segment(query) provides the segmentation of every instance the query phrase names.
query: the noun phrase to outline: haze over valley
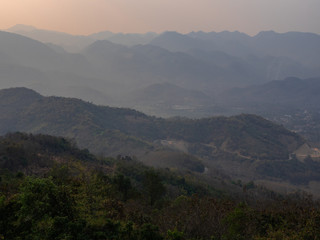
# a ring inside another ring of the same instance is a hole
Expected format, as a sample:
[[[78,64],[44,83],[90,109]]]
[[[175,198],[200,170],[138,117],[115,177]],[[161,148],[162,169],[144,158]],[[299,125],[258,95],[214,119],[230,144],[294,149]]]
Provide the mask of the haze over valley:
[[[75,97],[100,105],[135,108],[148,114],[165,117],[182,116],[194,118],[245,113],[255,113],[273,120],[301,133],[310,140],[318,140],[319,132],[317,123],[311,125],[305,118],[302,123],[296,124],[297,118],[302,119],[309,114],[309,121],[318,116],[318,99],[320,44],[320,36],[316,34],[295,32],[281,33],[271,32],[262,32],[253,37],[239,32],[192,32],[188,34],[173,32],[138,34],[118,34],[110,32],[103,32],[86,36],[78,36],[57,32],[37,29],[30,26],[18,25],[0,33],[1,59],[1,88],[24,87],[33,89],[44,95],[51,96]]]
[[[137,2],[96,0],[91,2],[70,0],[63,2],[29,0],[22,3],[13,0],[4,4],[0,14],[0,158],[0,216],[0,239],[93,239],[172,240],[217,239],[221,240],[317,239],[319,235],[320,199],[320,34],[318,27],[318,1],[309,0],[304,3],[294,0],[275,3],[266,0],[225,2],[204,0],[197,4],[192,1]]]
[[[303,134],[306,138],[318,141],[319,131],[316,123],[311,123],[316,130],[306,127],[309,123],[302,119],[310,115],[311,121],[317,118],[317,79],[320,75],[319,56],[320,35],[300,32],[277,33],[272,31],[262,32],[252,37],[241,32],[193,32],[186,34],[171,32],[139,34],[124,34],[107,31],[85,36],[76,36],[64,33],[38,29],[30,26],[17,25],[1,33],[1,88],[18,87],[25,87],[33,89],[44,95],[50,95],[79,98],[96,104],[132,108],[149,114],[163,117],[184,116],[194,118],[245,113],[255,113],[277,122]],[[255,96],[252,91],[259,92]],[[261,101],[264,95],[266,100]]]

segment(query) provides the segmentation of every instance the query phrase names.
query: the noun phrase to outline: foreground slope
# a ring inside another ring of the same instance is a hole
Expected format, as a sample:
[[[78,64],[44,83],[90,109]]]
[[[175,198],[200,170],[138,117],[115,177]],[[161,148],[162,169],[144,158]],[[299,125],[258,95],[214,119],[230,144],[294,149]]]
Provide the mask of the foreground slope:
[[[95,157],[86,150],[79,150],[75,145],[60,137],[19,133],[12,133],[0,138],[0,238],[5,239],[112,239],[117,240],[128,239],[132,240],[215,239],[295,239],[317,239],[320,233],[318,221],[320,216],[319,203],[312,200],[309,196],[302,194],[293,194],[282,196],[263,188],[259,188],[252,183],[242,185],[240,181],[236,184],[238,189],[244,189],[234,197],[223,194],[201,181],[195,181],[191,173],[182,175],[168,169],[152,169],[128,157],[120,157],[116,159]],[[226,190],[228,184],[224,181],[222,187]],[[265,193],[258,197],[257,193]]]

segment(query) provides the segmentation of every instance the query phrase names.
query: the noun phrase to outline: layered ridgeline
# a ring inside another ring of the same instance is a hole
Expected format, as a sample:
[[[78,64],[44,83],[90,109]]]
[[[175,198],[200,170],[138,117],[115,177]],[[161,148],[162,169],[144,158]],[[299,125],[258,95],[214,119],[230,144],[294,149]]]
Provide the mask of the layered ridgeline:
[[[27,87],[46,95],[73,97],[100,104],[133,108],[148,114],[159,116],[180,116],[197,117],[243,113],[253,113],[277,121],[292,130],[297,131],[310,140],[319,142],[320,138],[317,109],[317,83],[313,81],[278,81],[266,83],[271,80],[278,80],[290,76],[300,77],[302,79],[319,76],[319,35],[304,33],[290,33],[280,34],[273,32],[263,32],[253,37],[237,32],[206,33],[200,32],[183,35],[175,32],[168,32],[158,35],[151,34],[141,35],[124,35],[105,32],[90,36],[75,36],[39,30],[31,27],[18,26],[10,30],[19,34],[0,31],[0,88],[19,87]],[[68,52],[53,44],[69,45],[78,48],[78,53]],[[247,87],[253,84],[258,86],[245,89],[229,90],[235,87]],[[311,104],[315,112],[310,114],[304,114],[305,110],[309,111]],[[124,46],[120,43],[129,42],[134,39],[138,40]],[[297,116],[294,120],[286,115]],[[45,44],[49,39],[53,39],[50,44]],[[286,111],[289,105],[291,112]],[[312,122],[304,120],[312,118]],[[219,96],[223,91],[223,97]]]
[[[318,111],[320,98],[319,94],[320,88],[320,78],[302,79],[292,77],[277,81],[272,81],[264,84],[256,85],[244,88],[235,88],[223,93],[224,97],[220,103],[230,107],[241,108],[257,112],[258,110],[270,112],[283,111],[292,112],[300,110],[301,111],[307,110],[308,111]]]
[[[192,33],[184,35],[174,32],[166,32],[160,35],[147,34],[143,35],[119,35],[106,32],[89,37],[83,36],[73,36],[60,33],[44,31],[40,32],[34,28],[19,26],[10,30],[19,34],[0,31],[0,54],[1,58],[0,87],[4,88],[21,86],[33,89],[47,95],[55,95],[79,98],[99,104],[112,104],[118,106],[132,107],[130,96],[134,96],[137,90],[150,91],[149,86],[169,83],[175,86],[178,95],[182,87],[187,93],[191,89],[210,96],[216,95],[223,89],[234,87],[242,87],[254,84],[258,84],[291,76],[306,78],[319,76],[318,56],[319,42],[320,37],[314,34],[302,33],[292,33],[280,34],[272,32],[265,32],[252,37],[237,32],[207,33]],[[70,53],[53,44],[72,45],[79,49],[78,53]],[[144,106],[143,101],[137,101],[139,109],[148,110],[149,106]],[[195,106],[190,101],[186,100],[182,106]],[[131,42],[134,38],[138,40],[126,46],[120,43]],[[186,114],[193,111],[184,110],[177,113]],[[42,43],[51,40],[50,44]],[[198,102],[203,101],[201,96]],[[201,107],[207,104],[200,103]],[[24,36],[34,37],[33,39]],[[118,41],[110,40],[123,39]]]
[[[56,97],[44,97],[31,90],[23,88],[0,90],[0,106],[1,116],[0,120],[1,134],[8,132],[19,131],[56,135],[74,139],[81,148],[87,148],[100,155],[115,156],[120,154],[134,156],[148,164],[160,167],[180,168],[197,172],[210,179],[214,179],[217,174],[227,173],[237,178],[246,180],[259,179],[280,179],[294,183],[306,183],[319,178],[317,173],[318,163],[311,159],[294,159],[292,154],[306,142],[301,137],[273,123],[255,115],[242,115],[231,117],[219,117],[200,119],[195,120],[183,118],[162,119],[148,116],[134,110],[98,106],[76,99]],[[215,172],[218,167],[220,173]],[[295,178],[297,173],[300,178]]]

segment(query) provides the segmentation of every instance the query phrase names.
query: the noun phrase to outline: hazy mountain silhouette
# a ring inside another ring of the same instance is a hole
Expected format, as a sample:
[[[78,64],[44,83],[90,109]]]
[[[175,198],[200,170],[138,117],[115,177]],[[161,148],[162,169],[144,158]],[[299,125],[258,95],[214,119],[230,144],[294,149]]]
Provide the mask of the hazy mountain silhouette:
[[[116,33],[114,33],[110,31],[101,31],[103,32],[94,33],[89,35],[89,37],[94,39],[97,40],[105,40],[113,36]]]
[[[282,33],[278,33],[271,31],[261,32],[252,37],[240,32],[231,32],[225,31],[220,33],[212,32],[194,32],[184,35],[173,32],[166,32],[155,38],[151,43],[173,51],[186,51],[196,49],[222,51],[230,55],[245,57],[249,55],[257,55],[283,57],[287,57],[303,63],[307,65],[317,64],[316,60],[319,60],[320,36],[312,33],[292,32]],[[179,44],[181,41],[181,47]]]
[[[245,34],[237,32],[229,32],[225,31],[220,33],[212,32],[207,33],[203,32],[193,32],[186,35],[170,32],[162,34],[154,39],[151,44],[165,48],[171,51],[193,51],[196,49],[206,51],[221,51],[233,56],[244,58],[253,55],[260,57],[274,56],[275,57],[284,57],[301,65],[300,68],[311,68],[313,76],[318,76],[313,74],[315,73],[319,74],[319,62],[320,36],[316,34],[296,32],[278,33],[272,31],[266,32],[261,32],[255,36],[251,37]],[[302,77],[310,77],[307,75],[299,75]],[[288,77],[289,75],[279,77]]]
[[[105,80],[97,78],[98,74],[95,69],[85,57],[79,54],[72,54],[62,51],[58,51],[38,41],[16,34],[5,32],[0,32],[0,54],[1,58],[0,73],[0,88],[15,87],[31,87],[47,95],[70,96],[78,97],[87,100],[93,101],[100,104],[113,104],[110,102],[102,102],[102,99],[107,99],[108,92],[112,92],[110,86],[106,86]],[[101,88],[104,92],[96,95],[96,100],[92,91],[96,91]],[[72,90],[73,85],[77,89],[81,88],[81,91]],[[89,91],[86,93],[85,88]]]
[[[7,29],[8,32],[29,32],[33,31],[38,30],[36,27],[29,25],[21,24],[17,24]]]
[[[172,32],[165,32],[161,34],[152,40],[150,43],[152,45],[161,47],[173,52],[178,52],[176,51],[183,52],[195,49],[206,49],[207,51],[214,50],[215,48],[214,44],[205,41],[201,39],[197,39],[190,37],[186,35],[171,31]]]
[[[92,43],[97,39],[86,36],[77,36],[61,32],[38,29],[34,27],[18,24],[6,30],[6,31],[19,34],[39,41],[45,43],[52,43],[58,45],[62,47],[67,51],[72,52],[79,52],[85,47]]]
[[[181,89],[191,89],[208,95],[212,100],[219,92],[235,87],[245,87],[255,84],[259,84],[292,76],[303,78],[316,77],[320,75],[320,68],[314,67],[318,63],[315,49],[313,56],[310,51],[317,48],[319,36],[314,34],[294,33],[280,34],[272,32],[261,33],[253,37],[237,32],[208,33],[200,32],[185,35],[174,32],[166,32],[156,37],[148,44],[144,45],[126,46],[114,43],[108,40],[99,40],[94,42],[77,54],[68,53],[55,44],[46,44],[14,33],[0,32],[0,48],[1,76],[0,88],[24,86],[32,88],[46,95],[69,96],[76,97],[99,104],[109,104],[115,106],[132,106],[132,101],[123,101],[129,99],[133,99],[129,95],[150,85],[168,83]],[[109,38],[128,40],[127,45],[131,40],[144,41],[143,34],[114,34]],[[174,97],[168,98],[173,101],[169,106],[170,101],[166,101],[166,109],[175,109],[178,101],[174,101]],[[197,95],[198,100],[191,92],[193,103],[203,103],[203,96]],[[205,105],[207,114],[216,114],[215,109],[208,110],[208,106],[217,105],[212,102]],[[34,31],[32,27],[19,26],[15,31]],[[302,64],[300,61],[310,55],[311,66],[307,61]],[[201,112],[203,104],[198,104],[200,111],[195,111],[193,116]],[[181,96],[179,91],[169,94]],[[154,37],[153,33],[144,36]],[[156,101],[150,99],[150,105]],[[275,42],[273,48],[270,42]],[[270,55],[273,51],[275,56]],[[191,106],[182,104],[181,106]],[[145,106],[149,104],[140,104]]]
[[[188,51],[198,49],[198,50],[213,51],[221,51],[233,56],[240,56],[242,57],[256,53],[250,48],[251,37],[245,34],[238,32],[230,32],[224,31],[226,32],[215,33],[217,32],[192,32],[188,34],[183,35],[175,32],[166,32],[160,35],[153,40],[151,44],[165,48],[171,51]]]
[[[102,76],[110,76],[114,81],[121,82],[129,88],[140,88],[147,84],[167,81],[178,85],[183,84],[184,87],[195,87],[194,79],[197,79],[198,90],[204,84],[210,84],[216,78],[224,74],[223,70],[200,61],[184,53],[173,53],[161,48],[148,45],[143,46],[141,45],[129,48],[122,45],[115,44],[106,40],[98,41],[91,45],[84,51],[84,55],[91,61],[92,65],[98,67],[98,71],[102,73]]]
[[[0,51],[11,57],[14,61],[22,65],[31,67],[35,67],[40,68],[45,70],[50,69],[62,68],[64,63],[64,59],[56,52],[50,48],[46,45],[42,43],[20,35],[6,32],[0,31]]]
[[[251,55],[245,58],[232,56],[224,52],[218,51],[208,51],[195,49],[187,51],[188,54],[198,59],[218,66],[227,70],[237,76],[242,77],[241,82],[244,84],[256,84],[270,81],[275,80],[280,80],[285,78],[289,76],[294,76],[302,78],[307,78],[316,76],[320,75],[319,70],[304,66],[304,65],[287,57],[259,56]]]
[[[111,36],[107,38],[104,38],[112,42],[117,44],[121,44],[127,46],[142,45],[149,44],[157,35],[156,33],[150,32],[149,33],[141,34],[132,33],[128,34],[118,33]]]
[[[234,106],[240,106],[244,108],[249,108],[255,106],[256,108],[267,109],[272,112],[272,106],[274,106],[274,110],[280,107],[289,109],[312,110],[320,110],[319,101],[320,103],[320,97],[319,93],[320,89],[320,78],[315,78],[302,80],[302,79],[292,77],[279,81],[273,81],[265,84],[239,89],[241,88],[233,89],[223,94],[223,102],[228,103]]]
[[[246,73],[242,72],[237,69],[230,70],[229,67],[223,68],[212,63],[204,61],[182,52],[172,52],[156,46],[150,45],[139,45],[128,48],[122,45],[115,44],[106,40],[98,41],[87,47],[83,53],[92,64],[98,68],[97,71],[102,73],[101,77],[104,76],[109,76],[113,81],[120,82],[129,89],[136,89],[154,83],[170,82],[181,87],[202,91],[211,94],[224,88],[232,86],[240,86],[247,85],[256,81],[258,77],[254,78]]]
[[[45,43],[46,45],[50,47],[50,48],[54,50],[58,53],[63,54],[67,53],[66,52],[64,48],[58,45],[51,43],[47,43],[49,42]]]
[[[61,32],[39,29],[35,27],[21,24],[18,24],[10,28],[6,29],[6,31],[22,35],[44,43],[49,43],[54,44],[60,46],[64,49],[69,52],[76,53],[81,51],[92,43],[97,40],[108,40],[114,43],[130,46],[141,44],[148,44],[151,40],[157,36],[157,34],[151,32],[143,34],[133,33],[123,34],[125,33],[113,33],[109,31],[105,31],[88,35],[89,36],[81,35],[74,35]]]
[[[297,61],[301,62],[307,66],[315,67],[319,67],[320,53],[320,36],[316,34],[310,33],[294,32],[282,33],[278,33],[271,31],[266,32],[261,32],[253,38],[254,42],[254,46],[257,52],[265,55],[276,56],[285,56]]]
[[[248,35],[237,31],[233,32],[225,31],[217,33],[218,32],[208,32],[208,33],[200,31],[201,32],[192,32],[186,35],[192,38],[198,40],[205,41],[213,46],[215,46],[214,50],[218,50],[226,53],[230,55],[240,57],[244,57],[248,55],[255,55],[254,51],[250,47],[251,37]]]

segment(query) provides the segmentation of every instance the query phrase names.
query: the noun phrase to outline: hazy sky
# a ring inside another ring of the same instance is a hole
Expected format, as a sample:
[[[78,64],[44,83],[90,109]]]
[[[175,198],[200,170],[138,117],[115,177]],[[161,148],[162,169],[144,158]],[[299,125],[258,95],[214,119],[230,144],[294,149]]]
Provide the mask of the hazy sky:
[[[232,31],[236,30],[253,35],[262,30],[274,30],[278,32],[299,31],[320,33],[320,0],[0,0],[0,29],[5,29],[20,23],[47,29],[79,34],[87,34],[105,30],[116,32],[145,32],[150,31],[161,32],[167,30],[174,30],[184,33],[192,31],[220,31],[227,30]]]

